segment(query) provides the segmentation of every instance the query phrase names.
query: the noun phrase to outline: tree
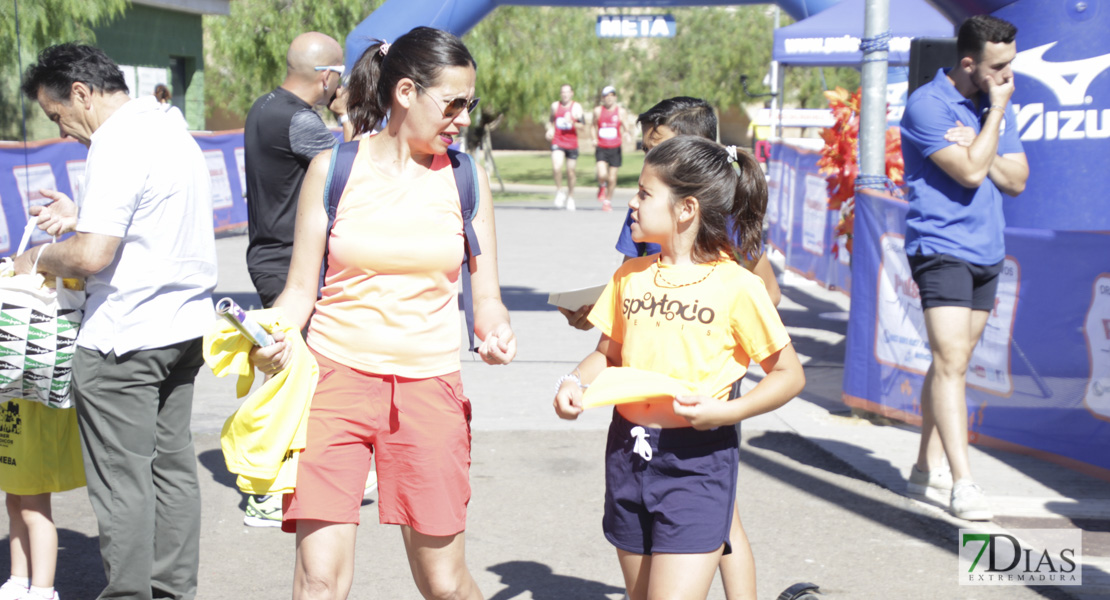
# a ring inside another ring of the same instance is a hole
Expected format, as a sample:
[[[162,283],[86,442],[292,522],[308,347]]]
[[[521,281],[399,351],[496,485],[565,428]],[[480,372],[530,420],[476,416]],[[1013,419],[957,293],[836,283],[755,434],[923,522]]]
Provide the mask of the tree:
[[[96,42],[92,27],[106,24],[123,13],[130,5],[129,0],[0,0],[0,55],[3,59],[0,75],[0,139],[16,140],[22,138],[21,94],[19,87],[22,77],[21,69],[34,62],[39,52],[51,44],[74,41],[88,43]],[[52,132],[55,136],[58,132],[35,105],[27,106],[28,138],[42,137],[31,133]],[[18,24],[19,36],[15,35]]]
[[[284,78],[286,69],[285,58],[290,43],[300,32],[317,31],[331,36],[342,44],[350,30],[386,0],[320,0],[309,2],[290,0],[234,0],[229,16],[204,16],[207,49],[206,66],[206,94],[209,106],[216,104],[236,114],[245,115],[256,98],[280,84]]]

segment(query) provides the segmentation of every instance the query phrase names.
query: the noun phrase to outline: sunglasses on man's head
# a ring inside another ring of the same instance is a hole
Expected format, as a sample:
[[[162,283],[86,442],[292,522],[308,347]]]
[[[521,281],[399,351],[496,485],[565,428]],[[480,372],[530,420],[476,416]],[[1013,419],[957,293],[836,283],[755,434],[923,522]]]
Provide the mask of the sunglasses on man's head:
[[[467,113],[471,113],[479,104],[480,98],[477,97],[470,99],[463,97],[457,97],[450,100],[446,101],[433,94],[420,84],[414,81],[413,83],[427,94],[438,101],[446,105],[443,112],[443,117],[449,119],[454,119],[465,109]]]

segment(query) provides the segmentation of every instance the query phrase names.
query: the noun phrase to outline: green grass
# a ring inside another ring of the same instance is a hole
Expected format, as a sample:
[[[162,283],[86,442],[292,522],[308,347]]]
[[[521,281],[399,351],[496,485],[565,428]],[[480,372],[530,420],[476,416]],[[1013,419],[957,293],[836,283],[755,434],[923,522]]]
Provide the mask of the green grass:
[[[505,183],[554,185],[553,179],[550,152],[544,151],[516,151],[512,152],[494,152],[498,172]],[[626,152],[623,155],[623,163],[619,170],[617,186],[622,187],[636,187],[644,159],[644,153],[639,151]],[[591,154],[579,156],[576,168],[578,188],[596,187],[595,160]],[[493,187],[497,186],[496,178],[490,172]]]
[[[496,180],[491,184],[492,194],[494,202],[514,202],[537,201],[545,201],[550,202],[552,195],[546,192],[542,193],[510,192],[512,191],[500,192]]]

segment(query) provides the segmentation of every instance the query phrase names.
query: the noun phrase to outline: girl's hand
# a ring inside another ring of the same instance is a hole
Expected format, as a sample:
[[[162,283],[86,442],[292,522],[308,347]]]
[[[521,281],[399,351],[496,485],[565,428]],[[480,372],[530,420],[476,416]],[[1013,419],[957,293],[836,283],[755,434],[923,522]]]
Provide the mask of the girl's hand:
[[[483,361],[491,365],[502,365],[510,363],[515,356],[517,347],[514,334],[508,323],[504,323],[495,328],[479,346],[478,352]]]
[[[594,305],[592,304],[580,307],[577,311],[572,311],[562,307],[558,307],[558,311],[567,319],[568,324],[577,329],[585,331],[592,329],[594,326],[587,318]]]
[[[690,395],[691,396],[676,396],[673,405],[675,414],[688,420],[693,427],[698,430],[706,430],[728,424],[722,420],[721,410],[725,403],[711,397]]]
[[[272,376],[288,366],[291,359],[292,352],[282,331],[278,330],[271,333],[275,342],[269,346],[252,348],[249,355],[250,362],[268,377]]]
[[[583,391],[576,382],[570,380],[563,382],[556,394],[553,405],[558,416],[563,419],[570,420],[575,420],[584,411],[581,404]]]

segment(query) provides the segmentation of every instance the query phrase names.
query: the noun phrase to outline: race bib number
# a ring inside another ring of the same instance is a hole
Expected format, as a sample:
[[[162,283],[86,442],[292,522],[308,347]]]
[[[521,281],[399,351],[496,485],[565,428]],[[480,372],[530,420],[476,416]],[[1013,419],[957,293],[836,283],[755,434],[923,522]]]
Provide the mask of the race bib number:
[[[574,123],[572,119],[571,119],[564,116],[556,118],[555,122],[555,126],[557,129],[566,131],[574,129]]]
[[[618,136],[618,131],[617,127],[609,126],[604,126],[599,129],[599,137],[603,139],[616,139]]]

